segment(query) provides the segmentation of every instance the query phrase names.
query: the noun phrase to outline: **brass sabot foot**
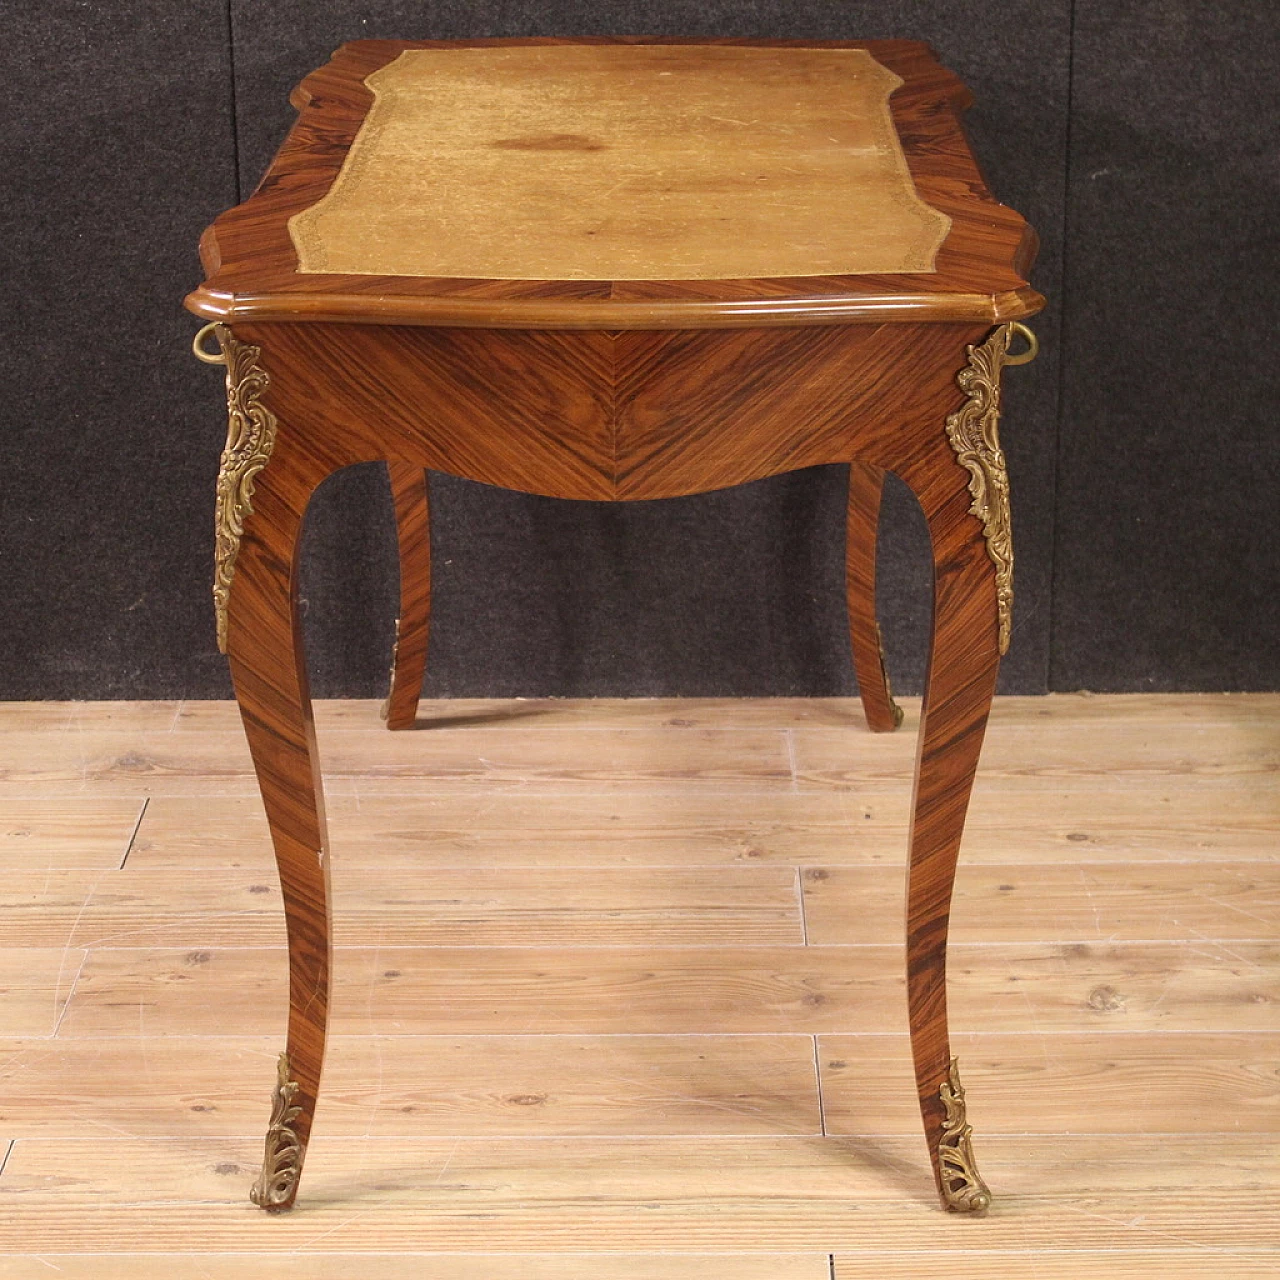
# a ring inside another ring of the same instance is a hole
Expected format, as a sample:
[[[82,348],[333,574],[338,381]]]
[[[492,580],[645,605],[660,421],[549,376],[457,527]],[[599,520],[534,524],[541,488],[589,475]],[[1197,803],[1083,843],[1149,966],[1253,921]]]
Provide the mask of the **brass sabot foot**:
[[[279,1057],[270,1123],[266,1137],[262,1172],[249,1194],[251,1201],[263,1209],[276,1212],[291,1208],[294,1199],[302,1161],[302,1147],[293,1126],[302,1109],[293,1103],[300,1085],[289,1078],[291,1073],[287,1052]]]
[[[951,1058],[948,1077],[939,1088],[945,1114],[938,1150],[943,1200],[948,1210],[967,1214],[984,1214],[992,1203],[991,1192],[976,1168],[971,1142],[972,1128],[967,1122],[964,1090],[959,1079],[957,1059]]]

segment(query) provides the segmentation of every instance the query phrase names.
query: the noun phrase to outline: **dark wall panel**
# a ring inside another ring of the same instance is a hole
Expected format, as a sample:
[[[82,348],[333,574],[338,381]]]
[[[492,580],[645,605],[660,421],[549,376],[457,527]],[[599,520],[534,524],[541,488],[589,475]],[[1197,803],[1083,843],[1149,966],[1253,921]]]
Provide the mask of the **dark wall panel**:
[[[1280,540],[1280,435],[1275,424],[1280,236],[1277,232],[1278,9],[1273,3],[1107,3],[1077,0],[1068,230],[1067,325],[1057,531],[1052,687],[1059,689],[1274,689],[1280,679],[1280,593],[1276,548]]]
[[[1280,677],[1276,567],[1278,460],[1269,336],[1276,326],[1276,7],[1269,3],[883,3],[362,4],[297,0],[50,3],[6,9],[0,88],[4,198],[0,203],[0,314],[9,374],[0,407],[0,569],[4,573],[0,697],[223,696],[229,689],[209,609],[212,487],[224,429],[218,373],[191,361],[181,295],[198,279],[197,232],[237,195],[233,93],[242,179],[251,186],[291,122],[287,89],[344,38],[607,32],[926,38],[973,85],[979,101],[968,123],[995,190],[1039,227],[1046,248],[1034,278],[1050,297],[1040,362],[1008,375],[1005,438],[1014,483],[1018,578],[1015,640],[1003,687],[1021,690],[1052,688],[1275,688]],[[840,606],[842,476],[835,467],[680,502],[617,508],[525,498],[441,477],[436,486],[438,598],[430,688],[437,692],[832,692],[852,687]],[[304,594],[319,692],[372,693],[384,683],[396,578],[384,481],[377,467],[335,476],[316,501]],[[918,687],[927,610],[923,528],[900,488],[888,503],[882,608],[899,687]],[[1064,186],[1068,68],[1073,86],[1069,195]],[[1058,377],[1065,391],[1062,439],[1055,436]]]
[[[853,690],[842,601],[843,473],[833,467],[780,478],[718,495],[628,506],[560,502],[505,493],[442,476],[434,484],[436,599],[427,689],[434,694],[828,694]],[[968,124],[994,190],[1036,224],[1046,247],[1034,281],[1054,300],[1059,292],[1068,58],[1068,4],[829,3],[824,0],[758,3],[407,3],[394,0],[232,0],[241,177],[246,192],[256,182],[293,119],[287,91],[344,40],[363,37],[460,38],[491,35],[670,34],[816,38],[925,38],[972,85],[978,100]],[[334,478],[317,496],[309,523],[304,591],[316,692],[374,694],[385,686],[395,595],[394,553],[385,484],[376,468],[358,468]],[[1015,492],[1018,600],[1014,644],[1002,677],[1004,689],[1036,693],[1046,688],[1057,380],[1057,307],[1037,323],[1045,348],[1038,363],[1009,375],[1006,441]],[[928,607],[927,539],[914,501],[898,486],[886,508],[881,591],[887,643],[898,689],[918,690],[923,667]]]
[[[200,228],[235,196],[226,7],[220,0],[176,6],[163,0],[123,0],[110,6],[46,0],[5,8],[0,141],[0,314],[4,328],[5,386],[0,401],[0,562],[4,583],[0,632],[0,698],[156,696],[226,689],[225,664],[214,646],[209,592],[212,484],[223,434],[214,380],[195,374],[187,348],[193,327],[177,305],[194,275],[192,253]]]

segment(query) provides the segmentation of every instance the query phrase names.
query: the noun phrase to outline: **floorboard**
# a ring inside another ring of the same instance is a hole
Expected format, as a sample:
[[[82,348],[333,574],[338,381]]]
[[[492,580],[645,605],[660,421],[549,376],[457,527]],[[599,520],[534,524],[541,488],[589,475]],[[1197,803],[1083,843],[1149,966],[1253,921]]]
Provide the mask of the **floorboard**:
[[[335,986],[327,1077],[298,1210],[272,1219],[248,1205],[286,1012],[286,953],[274,865],[235,706],[229,703],[0,704],[0,1280],[255,1279],[292,1271],[322,1280],[372,1273],[390,1280],[900,1280],[907,1277],[1253,1280],[1280,1270],[1280,695],[1067,696],[997,700],[970,815],[953,913],[948,1002],[981,1167],[997,1198],[984,1222],[952,1219],[935,1203],[912,1089],[899,922],[918,699],[897,736],[868,735],[852,699],[424,702],[418,732],[387,734],[371,701],[317,704],[334,850]]]

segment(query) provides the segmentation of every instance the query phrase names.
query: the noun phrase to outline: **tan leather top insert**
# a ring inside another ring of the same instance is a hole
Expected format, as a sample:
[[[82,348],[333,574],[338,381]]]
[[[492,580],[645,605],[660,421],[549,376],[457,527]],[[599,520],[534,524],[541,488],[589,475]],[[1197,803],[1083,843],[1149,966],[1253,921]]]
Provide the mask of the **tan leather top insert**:
[[[661,45],[551,45],[409,50],[365,81],[376,98],[331,189],[321,201],[289,220],[301,272],[536,280],[696,280],[930,271],[951,220],[922,202],[911,179],[887,104],[900,79],[863,50]]]

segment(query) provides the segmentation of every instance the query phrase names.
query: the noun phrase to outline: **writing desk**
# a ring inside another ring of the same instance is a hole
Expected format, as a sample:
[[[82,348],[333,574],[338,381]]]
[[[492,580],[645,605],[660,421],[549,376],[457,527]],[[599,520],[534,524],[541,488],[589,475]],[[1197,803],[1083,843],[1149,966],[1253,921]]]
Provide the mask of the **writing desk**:
[[[200,243],[207,279],[186,301],[206,321],[196,353],[225,367],[230,426],[216,490],[215,608],[277,855],[288,929],[291,1011],[255,1203],[276,1211],[293,1205],[320,1085],[330,988],[329,860],[320,775],[296,600],[299,536],[310,495],[329,474],[354,463],[389,463],[401,536],[402,606],[389,724],[412,723],[425,653],[429,604],[426,469],[527,492],[569,499],[636,500],[695,494],[818,464],[850,463],[848,574],[852,642],[869,725],[890,730],[897,722],[881,664],[874,610],[875,525],[885,471],[910,485],[928,520],[935,569],[933,628],[915,781],[906,914],[909,1018],[920,1107],[937,1186],[947,1209],[981,1213],[991,1197],[974,1164],[962,1090],[948,1041],[944,980],[948,910],[967,804],[1012,613],[1009,483],[997,433],[1002,367],[1032,358],[1035,341],[1020,323],[1044,304],[1025,279],[1037,242],[1023,220],[989,195],[958,123],[970,95],[921,43],[633,40],[364,41],[346,45],[294,92],[299,118],[256,192],[213,224]]]

